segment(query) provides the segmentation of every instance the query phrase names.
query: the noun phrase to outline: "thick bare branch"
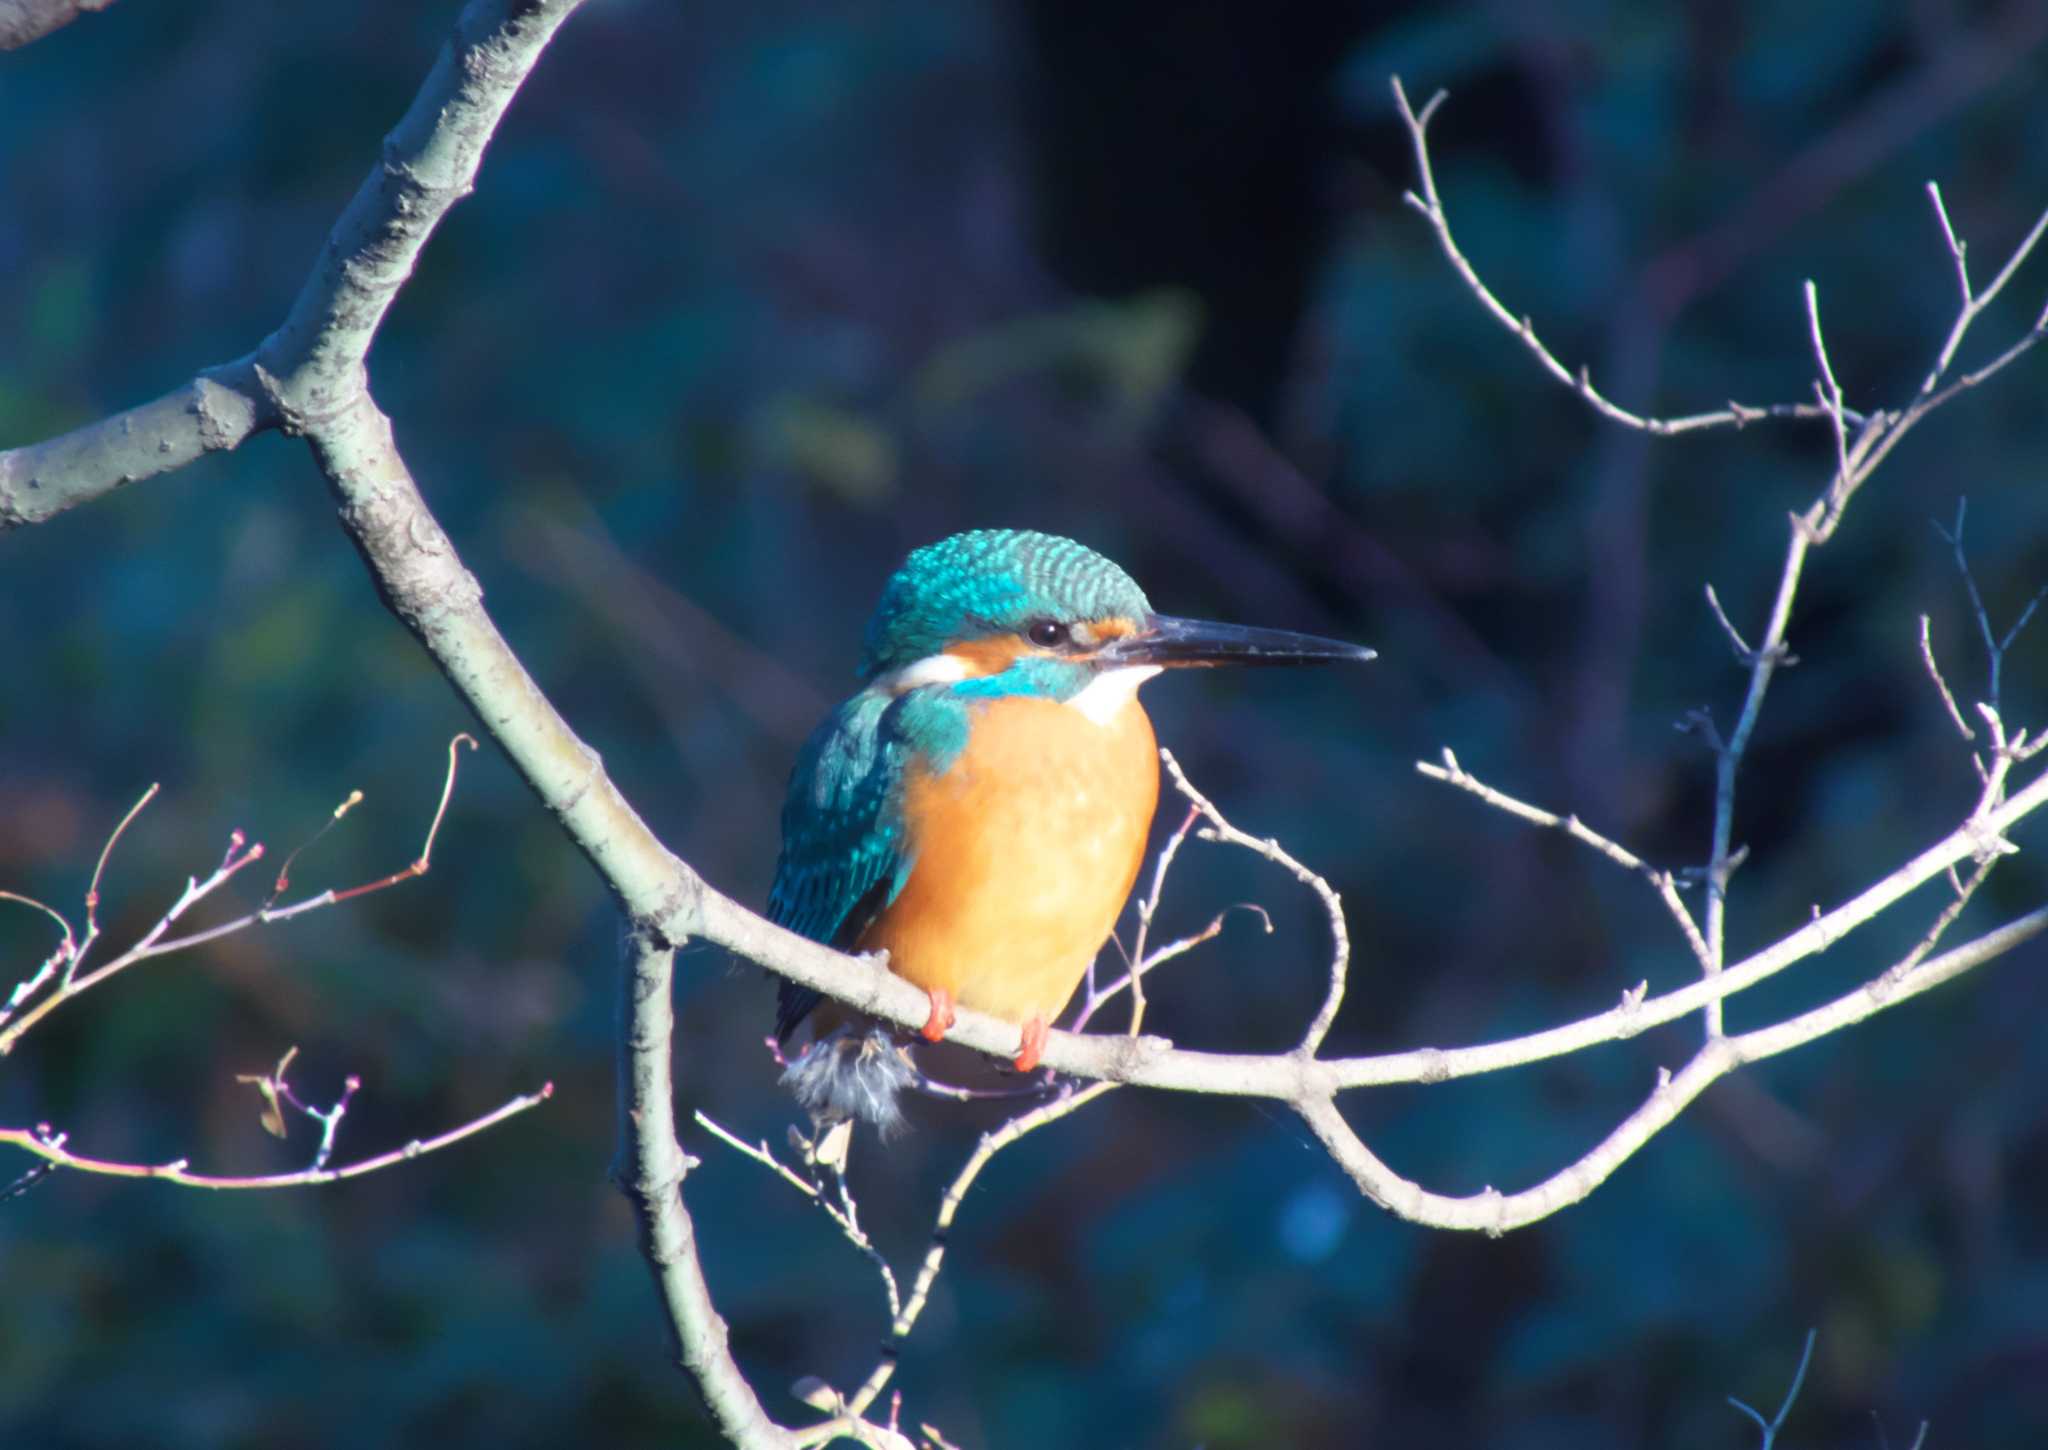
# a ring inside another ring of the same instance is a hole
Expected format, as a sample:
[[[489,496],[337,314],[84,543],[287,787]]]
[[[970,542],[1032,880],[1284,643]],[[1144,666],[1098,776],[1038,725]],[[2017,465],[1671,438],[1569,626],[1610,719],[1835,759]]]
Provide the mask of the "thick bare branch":
[[[1399,1175],[1373,1154],[1350,1127],[1330,1097],[1310,1097],[1291,1104],[1366,1196],[1407,1220],[1433,1227],[1497,1234],[1532,1223],[1584,1199],[1713,1082],[1743,1064],[1773,1056],[1835,1032],[1999,956],[2048,929],[2048,908],[2042,908],[1916,967],[1910,958],[1841,998],[1769,1028],[1708,1039],[1679,1073],[1662,1070],[1649,1098],[1588,1153],[1539,1184],[1509,1195],[1490,1188],[1471,1196],[1438,1195]]]
[[[209,452],[234,448],[254,433],[277,427],[296,432],[345,409],[365,388],[363,362],[378,326],[424,245],[452,205],[470,192],[487,143],[551,36],[582,0],[475,0],[466,7],[410,109],[386,139],[382,155],[338,221],[283,325],[247,356],[208,370],[162,398],[45,442],[0,452],[0,530],[41,521],[135,481],[184,466]]]
[[[385,140],[381,161],[372,168],[340,219],[282,326],[257,350],[265,391],[277,401],[292,432],[346,409],[365,386],[363,363],[378,328],[398,291],[411,276],[418,255],[450,208],[470,193],[487,146],[526,77],[557,30],[583,0],[471,0],[409,109]]]
[[[1866,890],[1718,975],[1656,997],[1629,996],[1618,1006],[1572,1023],[1525,1036],[1463,1048],[1424,1048],[1375,1056],[1307,1061],[1294,1054],[1266,1056],[1200,1052],[1175,1048],[1163,1039],[1051,1032],[1043,1060],[1064,1074],[1162,1089],[1288,1099],[1391,1083],[1433,1082],[1529,1065],[1600,1043],[1625,1039],[1739,993],[1830,946],[1910,893],[1945,873],[2048,802],[2048,776],[2042,776],[1981,817],[1975,817]],[[690,906],[654,921],[677,929],[696,912],[693,932],[783,975],[908,1029],[925,1022],[929,1005],[920,991],[867,958],[850,958],[778,928],[691,877]],[[947,1039],[999,1056],[1014,1051],[1016,1027],[964,1008]]]
[[[628,959],[622,972],[619,1147],[613,1175],[633,1205],[641,1230],[642,1246],[667,1310],[673,1351],[728,1440],[745,1450],[787,1450],[795,1443],[788,1432],[771,1420],[730,1353],[726,1324],[714,1306],[696,1248],[694,1224],[682,1199],[682,1182],[697,1162],[683,1152],[676,1136],[671,1063],[674,1021],[672,1003],[674,948],[643,931],[636,931],[627,942]]]
[[[105,9],[113,0],[0,0],[0,50],[18,49],[70,23],[81,15]]]
[[[0,452],[0,532],[17,525],[38,523],[125,485],[182,468],[210,452],[233,449],[252,434],[275,424],[276,416],[257,384],[252,355],[206,372],[163,397],[47,441]]]

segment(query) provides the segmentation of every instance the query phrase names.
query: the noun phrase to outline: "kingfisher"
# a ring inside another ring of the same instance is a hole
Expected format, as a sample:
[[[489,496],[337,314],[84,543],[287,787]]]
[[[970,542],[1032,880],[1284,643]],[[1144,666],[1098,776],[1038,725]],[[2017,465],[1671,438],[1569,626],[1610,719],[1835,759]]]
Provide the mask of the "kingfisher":
[[[1161,616],[1125,570],[1077,541],[1043,533],[1005,529],[964,532],[915,550],[889,580],[865,631],[858,691],[828,715],[803,746],[790,780],[768,916],[778,924],[845,952],[887,952],[887,967],[928,994],[924,1038],[938,1042],[964,1006],[1018,1025],[1016,1070],[1037,1066],[1047,1034],[1116,924],[1142,864],[1160,787],[1154,730],[1136,695],[1140,686],[1170,667],[1300,664],[1372,660],[1374,650],[1310,635]],[[809,1018],[814,1037],[783,1078],[820,1123],[865,1119],[888,1133],[901,1123],[896,1097],[916,1074],[892,1033],[790,981],[781,982],[775,1035],[780,1044]]]

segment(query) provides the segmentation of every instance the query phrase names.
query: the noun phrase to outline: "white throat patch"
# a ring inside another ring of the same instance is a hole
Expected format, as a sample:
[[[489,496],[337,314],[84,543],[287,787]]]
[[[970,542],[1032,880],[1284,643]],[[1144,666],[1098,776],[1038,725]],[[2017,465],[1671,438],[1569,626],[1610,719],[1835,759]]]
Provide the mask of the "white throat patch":
[[[1139,687],[1162,671],[1158,665],[1137,665],[1108,670],[1096,676],[1087,686],[1063,703],[1077,710],[1097,726],[1106,726],[1134,698]]]

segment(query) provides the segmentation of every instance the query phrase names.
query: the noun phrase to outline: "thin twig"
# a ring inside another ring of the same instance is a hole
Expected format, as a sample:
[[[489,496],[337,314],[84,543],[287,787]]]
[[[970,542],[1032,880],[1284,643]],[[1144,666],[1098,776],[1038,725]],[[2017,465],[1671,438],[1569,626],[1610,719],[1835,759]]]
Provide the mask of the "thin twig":
[[[1964,718],[1947,683],[1940,670],[1933,653],[1930,617],[1924,613],[1920,617],[1920,641],[1923,662],[1938,691],[1949,716],[1966,741],[1974,741],[1976,737],[1974,731]]]
[[[1679,927],[1695,957],[1705,967],[1711,962],[1708,948],[1691,913],[1679,894],[1673,873],[1651,866],[1629,850],[1585,825],[1576,815],[1561,816],[1517,799],[1481,782],[1464,770],[1449,747],[1444,748],[1442,765],[1424,761],[1415,762],[1419,773],[1468,792],[1505,813],[1538,826],[1561,831],[1630,872],[1641,876],[1651,885]]]
[[[1777,667],[1791,659],[1784,636],[1810,543],[1816,539],[1816,526],[1806,517],[1794,516],[1777,591],[1766,629],[1750,661],[1748,686],[1737,724],[1725,741],[1715,740],[1716,781],[1713,825],[1706,877],[1703,971],[1711,978],[1724,966],[1726,897],[1729,881],[1739,858],[1732,841],[1736,774]],[[1704,1015],[1706,1036],[1717,1037],[1723,1030],[1723,1012],[1718,998],[1708,1005]],[[1816,523],[1826,504],[1822,499],[1809,511]]]
[[[1083,1032],[1097,1011],[1118,994],[1129,989],[1134,992],[1133,1012],[1125,1034],[1137,1037],[1142,1021],[1142,979],[1155,969],[1218,937],[1229,914],[1236,909],[1252,912],[1259,917],[1267,934],[1274,930],[1269,913],[1253,902],[1236,903],[1217,913],[1203,929],[1154,949],[1149,946],[1150,929],[1169,873],[1185,840],[1203,815],[1202,805],[1192,801],[1179,826],[1171,833],[1157,857],[1150,887],[1138,905],[1138,926],[1130,952],[1124,954],[1127,963],[1125,975],[1105,985],[1097,986],[1092,963],[1081,1009],[1069,1030]],[[1162,750],[1161,755],[1170,762],[1169,754]]]
[[[324,1169],[330,1161],[342,1121],[362,1083],[360,1076],[352,1074],[345,1079],[342,1092],[330,1107],[322,1109],[304,1101],[289,1084],[287,1072],[298,1049],[294,1046],[288,1050],[270,1073],[237,1075],[238,1082],[257,1086],[267,1105],[260,1121],[267,1130],[280,1139],[288,1137],[288,1127],[281,1109],[287,1105],[320,1125],[320,1134],[311,1166],[314,1171]]]
[[[1454,240],[1433,172],[1426,134],[1429,122],[1447,96],[1437,91],[1419,113],[1412,108],[1398,75],[1390,80],[1397,108],[1408,131],[1422,192],[1404,192],[1403,201],[1427,219],[1447,260],[1488,313],[1523,343],[1550,376],[1579,395],[1595,412],[1619,424],[1656,436],[1671,436],[1721,426],[1741,427],[1765,419],[1816,419],[1831,416],[1825,407],[1807,403],[1749,406],[1731,400],[1725,408],[1682,417],[1668,418],[1637,414],[1613,402],[1593,385],[1588,368],[1568,369],[1536,334],[1531,318],[1511,312],[1486,285]],[[1862,423],[1861,415],[1844,412],[1851,423]]]
[[[1950,221],[1938,183],[1930,179],[1925,186],[1955,266],[1960,294],[1960,306],[1966,308],[1972,304],[1973,296],[1966,259],[1966,246],[1958,237]]]
[[[907,1300],[895,1317],[874,1369],[848,1402],[849,1412],[856,1416],[863,1414],[893,1377],[901,1345],[916,1325],[944,1262],[950,1230],[961,1203],[979,1175],[1001,1151],[1027,1135],[1069,1115],[1111,1091],[1117,1085],[1101,1081],[1014,1118],[990,1133],[984,1134],[941,1198],[931,1239]]]
[[[34,972],[17,983],[4,1003],[0,1003],[0,1025],[4,1025],[23,1002],[55,977],[60,967],[68,969],[77,958],[78,946],[71,923],[52,907],[34,898],[10,891],[0,890],[0,901],[11,901],[41,912],[57,923],[61,933],[59,943]]]
[[[1971,296],[1964,258],[1964,246],[1951,227],[1937,187],[1930,181],[1929,187],[1945,237],[1956,265],[1962,294],[1962,301],[1949,333],[1919,390],[1921,399],[1931,399],[1937,385],[1950,366],[1968,328],[2004,288],[2037,245],[2048,228],[2048,209],[2044,211],[2012,253],[1991,284],[1980,294]]]
[[[448,764],[442,791],[419,855],[407,866],[382,878],[331,894],[331,901],[337,903],[373,893],[424,875],[430,870],[433,846],[449,806],[456,781],[459,747],[465,746],[473,751],[478,748],[476,740],[465,731],[451,738],[448,749]],[[286,884],[282,873],[274,891],[281,894]]]
[[[56,1167],[104,1176],[160,1180],[188,1187],[217,1190],[267,1190],[327,1183],[358,1177],[435,1152],[492,1127],[549,1099],[554,1091],[551,1081],[535,1092],[515,1097],[491,1112],[437,1136],[413,1140],[400,1148],[334,1168],[318,1166],[292,1173],[249,1176],[224,1176],[190,1172],[188,1158],[160,1164],[147,1164],[98,1159],[74,1153],[65,1146],[67,1135],[53,1131],[47,1123],[30,1129],[0,1128],[0,1142],[25,1150]]]
[[[1838,515],[1855,483],[1848,454],[1849,444],[1843,394],[1832,367],[1822,332],[1815,283],[1809,279],[1804,282],[1803,291],[1811,341],[1819,371],[1816,387],[1830,423],[1836,451],[1836,472],[1826,496],[1828,502],[1825,518]]]
[[[1537,338],[1527,318],[1517,318],[1503,306],[1455,244],[1435,181],[1427,140],[1427,124],[1444,98],[1440,92],[1417,114],[1397,77],[1391,81],[1395,102],[1412,142],[1421,194],[1407,193],[1405,201],[1428,220],[1450,265],[1488,313],[1522,340],[1548,374],[1574,389],[1605,418],[1652,433],[1747,422],[1768,415],[1827,419],[1835,440],[1835,464],[1828,486],[1806,511],[1792,516],[1787,550],[1767,629],[1752,652],[1714,598],[1717,615],[1751,671],[1738,723],[1725,739],[1707,732],[1716,756],[1714,823],[1706,874],[1703,967],[1709,976],[1720,971],[1724,958],[1726,902],[1729,879],[1741,855],[1732,840],[1735,781],[1773,673],[1786,662],[1785,631],[1808,550],[1832,537],[1851,497],[1906,433],[1936,408],[2009,365],[2048,333],[2048,306],[2044,306],[2031,329],[1986,365],[1945,385],[1941,385],[1970,326],[2034,251],[2048,227],[2045,211],[2014,249],[1988,289],[1972,295],[1961,242],[1950,223],[1937,186],[1928,188],[1956,272],[1960,298],[1958,311],[1921,387],[1903,411],[1861,414],[1847,407],[1821,331],[1815,284],[1804,287],[1809,339],[1817,366],[1817,403],[1765,411],[1732,405],[1726,412],[1664,422],[1621,410],[1595,391],[1584,369],[1574,376]],[[1719,996],[1708,1004],[1704,1026],[1710,1039],[1724,1030]]]
[[[139,962],[195,946],[254,924],[261,913],[254,913],[233,923],[165,941],[164,934],[190,909],[233,878],[240,871],[261,858],[264,849],[261,843],[246,844],[240,831],[231,834],[230,845],[221,865],[204,880],[189,877],[182,893],[136,945],[103,966],[80,977],[70,973],[54,988],[0,1032],[0,1057],[10,1053],[19,1039],[52,1011],[110,977]]]
[[[58,1007],[139,962],[188,950],[251,928],[284,922],[306,913],[379,891],[425,874],[430,867],[432,848],[453,792],[460,746],[476,747],[476,741],[464,731],[451,738],[442,792],[419,856],[408,866],[375,881],[341,891],[328,890],[283,908],[269,904],[288,882],[282,870],[270,898],[256,910],[213,927],[166,939],[166,933],[190,910],[266,854],[262,842],[249,843],[241,830],[233,831],[221,864],[206,879],[189,878],[181,895],[136,944],[111,961],[81,976],[75,972],[98,930],[93,924],[70,957],[71,965],[55,988],[10,1023],[11,1012],[29,993],[19,986],[0,1015],[0,1057],[8,1054],[23,1035]],[[88,899],[88,922],[92,921],[101,870],[96,869]],[[115,837],[156,792],[154,786],[116,829]],[[362,797],[356,791],[332,815],[329,826]],[[31,989],[47,978],[49,965],[26,985]],[[101,869],[113,843],[101,853]]]
[[[1150,930],[1168,874],[1197,818],[1196,810],[1192,805],[1178,827],[1170,836],[1157,856],[1150,888],[1139,904],[1137,925],[1127,971],[1123,980],[1098,994],[1092,989],[1074,1030],[1081,1030],[1095,1009],[1121,986],[1127,987],[1132,998],[1127,1029],[1128,1035],[1135,1037],[1140,1032],[1146,1008],[1143,984],[1144,975],[1155,963],[1148,960]]]
[[[1239,846],[1280,866],[1317,896],[1324,909],[1332,940],[1326,997],[1293,1052],[1302,1059],[1313,1059],[1327,1036],[1342,1005],[1346,989],[1350,951],[1348,928],[1340,896],[1326,879],[1289,854],[1275,839],[1254,837],[1230,824],[1210,800],[1191,784],[1171,751],[1161,748],[1160,756],[1175,786],[1211,824],[1203,834],[1207,838]]]
[[[1962,578],[1987,657],[1986,705],[1995,712],[2002,706],[2002,674],[2004,658],[2034,615],[2048,589],[2048,585],[2033,595],[2002,637],[1995,630],[1968,560],[1964,543],[1967,497],[1958,500],[1955,522],[1952,529],[1945,528],[1937,521],[1931,521],[1935,531],[1950,546],[1958,572]]]
[[[61,965],[60,991],[67,989],[100,933],[97,915],[102,877],[113,849],[130,824],[160,791],[160,784],[152,783],[119,821],[103,845],[84,899],[86,930],[82,937],[76,937],[68,919],[47,904],[15,892],[0,890],[0,900],[11,900],[40,911],[56,922],[63,936],[58,946],[34,974],[18,983],[0,1008],[0,1026],[4,1026],[26,1000],[50,981]]]
[[[129,826],[160,792],[160,783],[153,782],[117,824],[102,848],[84,899],[86,914],[87,930],[66,971],[66,983],[74,974],[99,933],[97,910],[100,899],[100,888],[106,867],[116,845]]]
[[[1727,1402],[1756,1423],[1762,1434],[1759,1450],[1772,1450],[1777,1436],[1782,1429],[1803,1385],[1810,1363],[1818,1332],[1810,1329],[1806,1336],[1801,1356],[1791,1384],[1775,1416],[1768,1423],[1759,1412],[1744,1402],[1732,1396],[1727,1396]]]
[[[836,1167],[832,1170],[837,1187],[838,1203],[827,1197],[821,1185],[800,1175],[777,1159],[764,1141],[749,1145],[700,1110],[693,1110],[693,1117],[702,1128],[751,1160],[760,1164],[816,1204],[855,1248],[869,1261],[882,1281],[892,1321],[901,1311],[900,1293],[894,1271],[859,1224],[857,1207],[843,1173]]]
[[[792,1187],[809,1198],[817,1199],[822,1196],[817,1185],[794,1171],[775,1157],[764,1141],[752,1145],[739,1138],[700,1110],[693,1110],[693,1116],[699,1125],[735,1150],[765,1167]]]
[[[1704,587],[1706,600],[1715,618],[1729,639],[1739,664],[1748,665],[1753,661],[1754,653],[1727,615],[1712,583],[1707,583]]]
[[[0,1203],[19,1197],[50,1177],[56,1170],[56,1165],[45,1161],[38,1161],[0,1190]]]

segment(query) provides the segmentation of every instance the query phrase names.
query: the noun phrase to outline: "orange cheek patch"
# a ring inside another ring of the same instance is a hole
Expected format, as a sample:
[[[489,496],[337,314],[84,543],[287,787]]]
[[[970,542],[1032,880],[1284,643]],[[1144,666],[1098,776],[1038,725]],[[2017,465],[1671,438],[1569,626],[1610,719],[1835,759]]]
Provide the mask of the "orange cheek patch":
[[[975,677],[1002,674],[1020,656],[1027,652],[1028,647],[1022,638],[1014,634],[1004,634],[961,642],[948,647],[946,653],[966,664],[970,675]]]
[[[1115,641],[1132,636],[1140,632],[1138,622],[1121,615],[1088,620],[1085,626],[1090,645],[1083,658],[1092,658]]]
[[[960,642],[947,647],[946,654],[964,663],[968,677],[982,677],[1002,674],[1020,657],[1055,655],[1059,652],[1038,648],[1017,633],[1005,633]],[[1139,623],[1131,618],[1116,616],[1087,621],[1086,628],[1097,650],[1113,640],[1140,633]]]

